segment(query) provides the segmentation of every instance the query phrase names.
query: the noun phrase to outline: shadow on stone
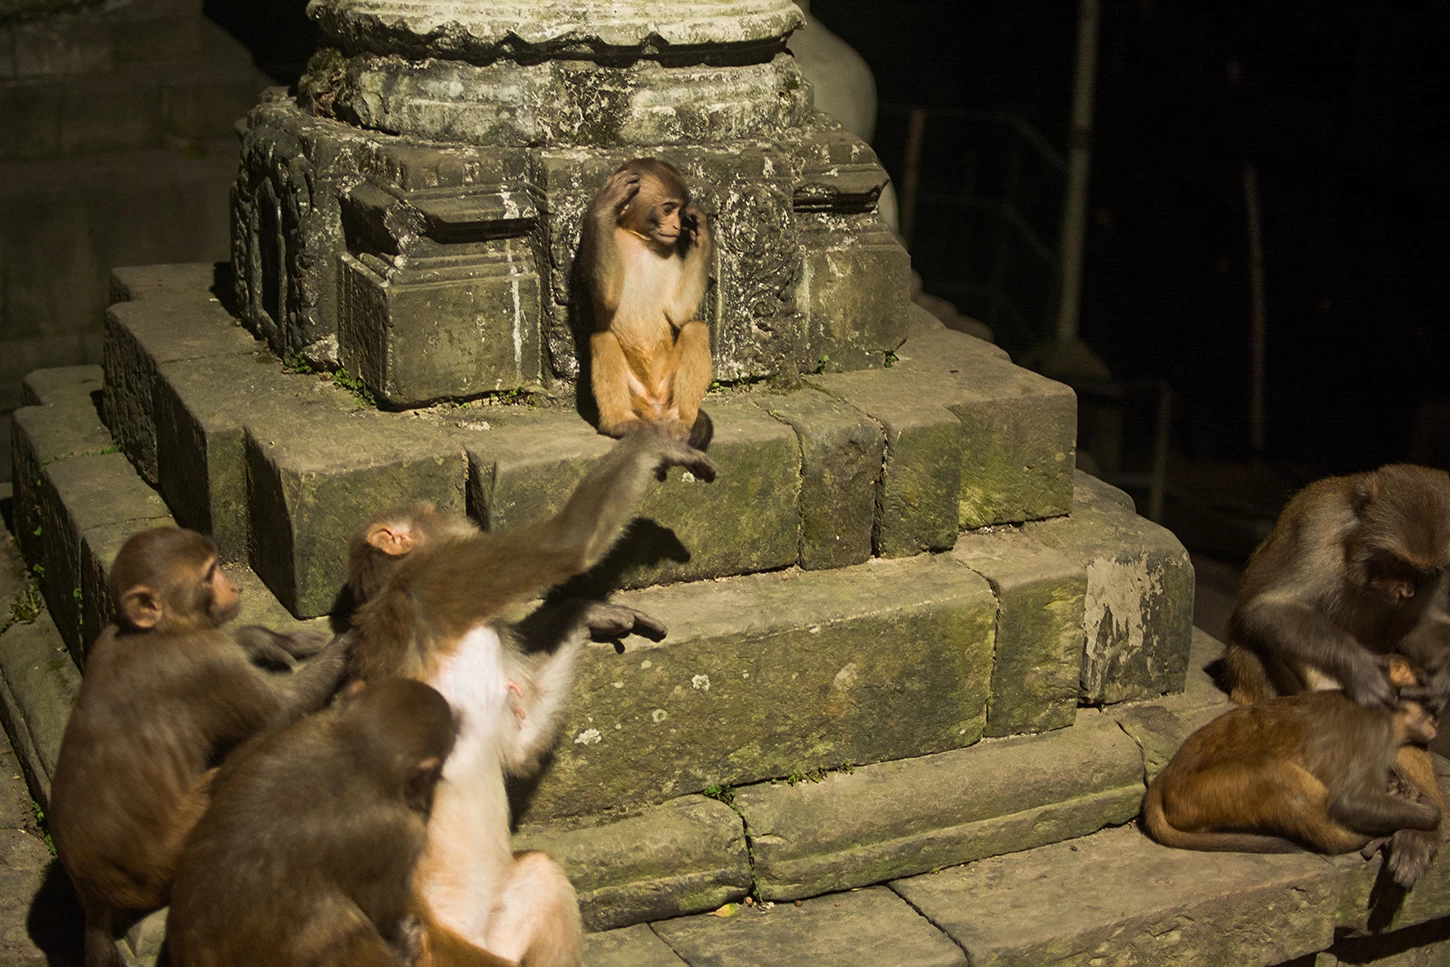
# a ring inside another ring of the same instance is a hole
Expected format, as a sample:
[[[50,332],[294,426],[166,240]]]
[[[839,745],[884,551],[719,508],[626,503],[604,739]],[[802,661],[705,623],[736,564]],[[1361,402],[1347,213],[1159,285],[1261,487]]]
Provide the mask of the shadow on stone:
[[[231,261],[213,263],[213,283],[209,291],[217,298],[224,309],[235,318],[239,316],[239,309],[236,297],[234,274]]]
[[[573,579],[560,588],[561,594],[570,597],[599,597],[620,586],[622,576],[628,572],[653,566],[665,560],[681,564],[691,561],[691,554],[672,529],[666,527],[649,518],[637,518],[611,552],[589,572]]]
[[[52,860],[30,907],[26,923],[27,932],[31,941],[45,954],[49,967],[80,967],[84,962],[83,939],[84,918],[78,898],[68,876],[58,860]]]

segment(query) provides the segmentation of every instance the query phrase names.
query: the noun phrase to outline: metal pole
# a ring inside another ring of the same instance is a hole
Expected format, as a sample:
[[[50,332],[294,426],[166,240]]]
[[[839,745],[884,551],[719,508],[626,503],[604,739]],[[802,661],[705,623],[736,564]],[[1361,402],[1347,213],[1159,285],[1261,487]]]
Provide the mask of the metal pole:
[[[915,106],[910,112],[903,164],[904,168],[900,196],[899,225],[901,238],[906,248],[910,250],[915,216],[920,164],[927,110]]]
[[[1078,331],[1082,266],[1090,159],[1096,55],[1100,5],[1099,0],[1079,0],[1078,39],[1067,190],[1062,232],[1062,282],[1056,331],[1057,342],[1067,342],[1076,339]]]

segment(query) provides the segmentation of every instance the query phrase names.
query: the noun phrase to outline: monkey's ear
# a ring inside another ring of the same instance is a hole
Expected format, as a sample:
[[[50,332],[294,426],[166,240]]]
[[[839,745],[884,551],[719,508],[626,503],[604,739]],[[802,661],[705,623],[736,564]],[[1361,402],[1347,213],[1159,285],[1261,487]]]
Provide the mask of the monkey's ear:
[[[1369,506],[1378,499],[1380,486],[1378,474],[1369,474],[1357,481],[1352,488],[1351,501],[1355,516],[1362,516]]]
[[[417,536],[409,525],[394,523],[376,523],[368,529],[366,540],[369,545],[390,556],[402,556],[410,552],[417,543]]]
[[[408,806],[418,812],[426,814],[431,810],[434,792],[441,775],[443,760],[435,756],[430,756],[414,765],[405,781],[404,790],[404,800]]]
[[[126,592],[119,603],[120,612],[130,624],[137,628],[148,629],[155,627],[162,617],[163,609],[159,595],[150,587],[143,585],[137,585]]]

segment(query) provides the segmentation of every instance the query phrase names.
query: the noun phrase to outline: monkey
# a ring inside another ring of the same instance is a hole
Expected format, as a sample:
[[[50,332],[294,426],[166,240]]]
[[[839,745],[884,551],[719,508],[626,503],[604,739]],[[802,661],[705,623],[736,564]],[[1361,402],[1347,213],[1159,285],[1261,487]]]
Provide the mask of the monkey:
[[[118,967],[122,962],[113,940],[126,915],[165,906],[183,842],[207,807],[216,767],[231,749],[260,730],[289,721],[319,707],[333,693],[345,668],[342,643],[330,645],[294,674],[272,675],[252,665],[247,649],[220,629],[240,608],[238,589],[219,567],[217,547],[205,536],[173,526],[139,531],[124,543],[109,574],[119,622],[104,629],[87,659],[84,677],[63,735],[52,785],[49,826],[58,857],[75,886],[85,915],[85,962],[88,967]]]
[[[1142,820],[1151,837],[1163,845],[1196,850],[1259,852],[1293,852],[1305,845],[1329,854],[1347,853],[1404,829],[1434,831],[1442,820],[1439,804],[1398,798],[1386,791],[1397,753],[1409,743],[1429,743],[1437,732],[1436,714],[1419,701],[1403,697],[1392,709],[1359,705],[1339,691],[1310,691],[1233,708],[1194,732],[1150,785],[1142,804]],[[1403,659],[1392,660],[1387,684],[1413,686],[1417,680]]]
[[[1247,565],[1229,627],[1224,672],[1225,683],[1235,701],[1252,704],[1278,696],[1339,687],[1358,704],[1389,709],[1395,694],[1379,668],[1378,657],[1393,653],[1402,655],[1424,672],[1431,701],[1442,705],[1450,694],[1450,473],[1411,465],[1389,465],[1372,472],[1317,481],[1295,494]],[[1406,887],[1423,873],[1437,849],[1442,832],[1408,828],[1395,833],[1388,863],[1395,882]],[[1397,755],[1396,773],[1442,810],[1445,804],[1428,750],[1409,744]]]
[[[512,853],[505,774],[528,774],[548,750],[570,680],[575,648],[563,646],[550,653],[527,654],[500,618],[506,608],[588,570],[606,554],[630,519],[651,475],[677,464],[708,483],[716,474],[710,459],[684,442],[648,432],[626,436],[593,466],[557,515],[543,522],[488,534],[447,515],[391,512],[362,527],[349,552],[349,587],[360,604],[353,616],[350,673],[364,682],[399,674],[437,687],[461,719],[459,740],[445,764],[428,827],[428,844],[417,873],[419,897],[431,915],[473,944],[529,967],[577,967],[581,960],[582,930],[575,892],[558,864],[542,853]]]
[[[592,386],[602,434],[617,437],[646,427],[701,446],[709,431],[708,422],[699,416],[699,405],[713,377],[709,328],[694,316],[707,288],[713,240],[706,216],[693,201],[675,166],[657,158],[638,158],[623,163],[594,197],[584,219],[581,255],[593,302],[595,330],[591,336]]]
[[[173,967],[347,967],[402,964],[417,967],[506,967],[508,962],[472,946],[416,908],[410,883],[426,841],[426,822],[444,764],[455,742],[456,722],[449,704],[435,689],[409,678],[348,685],[333,707],[251,741],[228,759],[215,777],[211,807],[194,830],[180,859],[167,918],[168,946]]]

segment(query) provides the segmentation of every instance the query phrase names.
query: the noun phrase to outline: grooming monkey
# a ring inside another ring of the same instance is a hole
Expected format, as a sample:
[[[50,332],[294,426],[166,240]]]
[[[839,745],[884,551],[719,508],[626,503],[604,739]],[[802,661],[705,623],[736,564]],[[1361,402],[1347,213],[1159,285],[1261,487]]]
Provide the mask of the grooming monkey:
[[[578,967],[583,937],[575,894],[560,866],[540,852],[512,853],[504,775],[531,772],[552,743],[554,725],[567,692],[577,641],[548,652],[527,652],[500,616],[508,608],[589,569],[605,555],[631,518],[649,479],[668,466],[679,465],[706,482],[715,476],[708,457],[684,443],[654,434],[631,434],[593,465],[559,513],[549,520],[496,533],[482,533],[465,521],[410,508],[386,514],[363,528],[350,549],[349,583],[361,604],[353,618],[351,671],[364,681],[402,675],[433,685],[447,700],[460,720],[458,741],[445,764],[428,825],[428,846],[417,871],[416,886],[429,914],[475,945],[529,967]],[[604,617],[629,627],[639,617],[626,609],[606,609]]]
[[[447,702],[435,690],[414,680],[396,678],[348,688],[335,707],[251,742],[227,761],[214,780],[212,805],[190,837],[179,866],[166,924],[171,967],[394,967],[509,967],[506,961],[470,945],[417,909],[411,879],[426,842],[426,821],[444,763],[454,744],[455,722]]]
[[[87,967],[118,967],[122,961],[113,941],[124,911],[146,912],[165,905],[184,841],[208,806],[215,765],[236,745],[265,728],[295,719],[321,706],[333,692],[345,667],[340,643],[331,645],[295,674],[270,674],[252,665],[247,647],[220,630],[238,611],[238,589],[219,567],[216,545],[198,533],[173,527],[143,530],[126,541],[112,565],[110,580],[120,623],[103,630],[87,660],[84,678],[64,734],[53,781],[49,826],[59,858],[75,886],[85,913],[85,960]],[[284,647],[279,640],[268,638],[267,647]]]
[[[617,436],[648,426],[677,439],[691,439],[698,445],[709,432],[706,424],[697,425],[700,403],[713,376],[708,327],[694,316],[706,290],[713,242],[705,214],[694,204],[676,168],[660,159],[642,158],[625,162],[603,185],[586,213],[581,254],[592,295],[596,330],[591,338],[592,384],[602,434]]]
[[[1431,831],[1437,828],[1442,814],[1438,804],[1401,799],[1387,791],[1396,754],[1409,743],[1428,743],[1436,736],[1436,716],[1417,701],[1404,699],[1391,708],[1359,706],[1339,691],[1318,691],[1271,699],[1227,711],[1192,734],[1150,786],[1141,805],[1144,824],[1152,838],[1164,845],[1200,851],[1291,852],[1307,846],[1332,855],[1362,849],[1370,841],[1408,829]],[[1387,683],[1412,687],[1417,680],[1405,661],[1392,658]]]
[[[1249,560],[1229,629],[1224,678],[1234,700],[1255,704],[1275,696],[1338,688],[1361,706],[1391,708],[1396,694],[1380,668],[1379,657],[1398,652],[1424,672],[1430,704],[1443,705],[1450,687],[1450,474],[1412,465],[1390,465],[1369,473],[1325,479],[1309,485],[1292,498],[1270,534]],[[1395,882],[1406,887],[1422,874],[1439,844],[1440,832],[1408,829],[1395,834],[1388,863]],[[1412,745],[1400,750],[1395,771],[1443,811],[1444,802],[1428,751]]]

